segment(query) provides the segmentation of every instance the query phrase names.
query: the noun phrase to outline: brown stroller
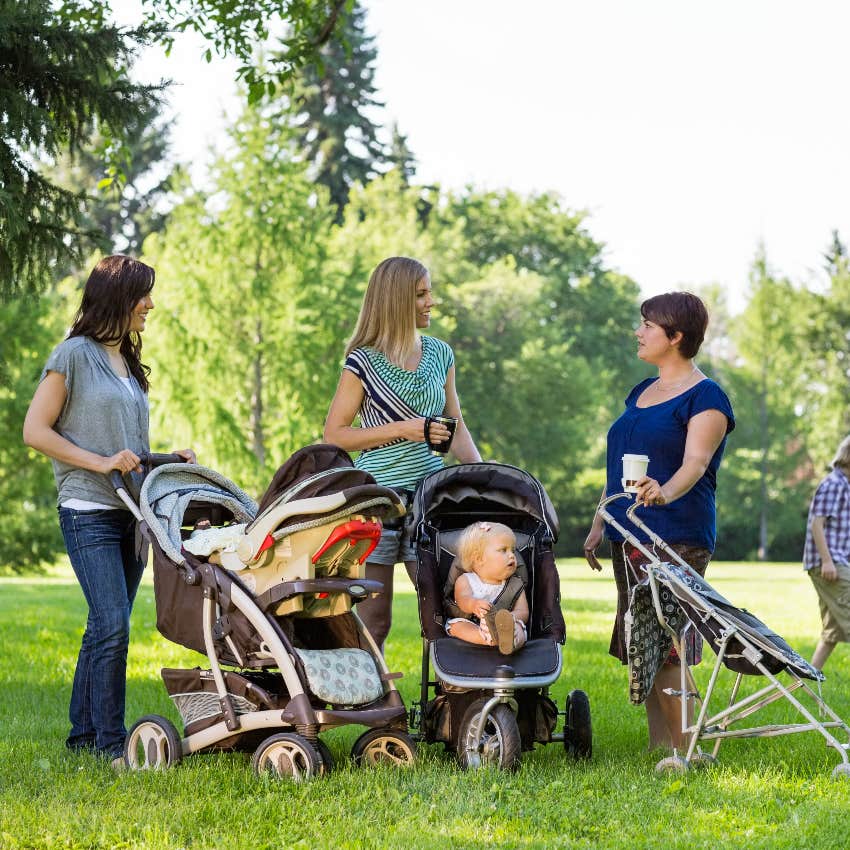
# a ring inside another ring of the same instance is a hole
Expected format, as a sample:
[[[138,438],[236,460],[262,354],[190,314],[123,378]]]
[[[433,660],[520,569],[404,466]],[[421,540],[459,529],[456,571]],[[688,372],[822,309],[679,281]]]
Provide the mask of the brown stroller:
[[[410,763],[415,758],[415,744],[406,733],[406,708],[380,652],[352,606],[382,589],[380,582],[365,580],[363,565],[381,534],[381,520],[404,513],[398,495],[355,468],[345,451],[330,445],[315,445],[299,450],[279,469],[259,506],[224,476],[201,466],[170,462],[155,468],[145,478],[136,504],[117,475],[112,478],[118,492],[141,521],[141,529],[152,545],[158,630],[168,639],[206,655],[205,667],[161,670],[163,681],[183,720],[183,735],[164,717],[149,714],[136,722],[128,732],[124,759],[131,769],[167,767],[196,752],[226,749],[254,750],[254,770],[299,779],[331,770],[331,753],[319,736],[324,730],[350,723],[369,726],[351,750],[356,761]]]

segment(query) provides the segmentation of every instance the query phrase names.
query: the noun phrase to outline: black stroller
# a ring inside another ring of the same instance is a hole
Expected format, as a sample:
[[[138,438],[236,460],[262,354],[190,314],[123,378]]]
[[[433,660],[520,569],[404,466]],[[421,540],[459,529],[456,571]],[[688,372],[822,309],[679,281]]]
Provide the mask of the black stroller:
[[[819,733],[828,746],[839,752],[842,761],[833,769],[833,777],[850,777],[850,728],[806,681],[820,682],[826,677],[790,647],[786,641],[749,612],[730,603],[696,572],[658,535],[636,516],[637,502],[625,512],[629,522],[646,533],[651,543],[642,545],[635,535],[616,521],[606,507],[614,500],[631,497],[626,493],[617,493],[600,502],[598,513],[648,558],[646,578],[632,588],[626,626],[632,702],[640,702],[652,685],[657,669],[665,660],[671,644],[679,656],[680,685],[677,691],[666,691],[680,699],[683,732],[689,735],[687,750],[659,760],[656,770],[685,772],[692,767],[715,763],[722,741],[737,738],[772,737],[811,731]],[[716,652],[716,661],[703,697],[684,658],[683,640],[691,628],[696,628]],[[742,727],[741,722],[766,706],[785,699],[801,717],[803,721]],[[710,709],[711,700],[718,692],[719,675],[724,666],[736,674],[725,707]],[[744,676],[763,676],[767,683],[753,694],[741,695]],[[688,724],[688,702],[693,699],[701,704],[695,722]],[[703,752],[701,743],[712,742],[712,752]],[[664,560],[656,552],[661,550],[671,561]],[[848,740],[842,743],[835,736],[839,733]]]
[[[351,606],[382,590],[381,583],[364,579],[364,563],[381,535],[381,519],[404,513],[398,495],[353,466],[347,454],[334,445],[314,445],[296,452],[278,471],[259,505],[215,470],[183,463],[167,463],[152,470],[143,481],[137,505],[117,475],[112,478],[117,492],[141,522],[142,532],[151,542],[158,629],[168,639],[207,656],[204,668],[162,669],[162,679],[183,720],[183,737],[167,718],[149,714],[132,725],[125,743],[125,761],[130,769],[166,768],[192,753],[225,749],[254,750],[254,770],[297,780],[331,770],[331,753],[319,736],[326,729],[351,723],[368,727],[354,745],[352,755],[357,762],[412,763],[416,746],[407,733],[407,711],[381,654]],[[159,456],[159,461],[181,460],[175,456]]]
[[[567,751],[577,758],[589,758],[593,749],[589,700],[583,690],[573,690],[567,697],[563,733],[554,734],[560,712],[547,693],[561,673],[565,626],[560,607],[560,584],[552,548],[560,529],[554,509],[542,485],[532,475],[512,466],[494,463],[456,465],[431,474],[419,485],[407,520],[417,552],[416,586],[423,638],[421,696],[410,712],[413,737],[426,742],[441,742],[455,751],[462,767],[471,768],[492,765],[509,770],[518,767],[522,751],[531,751],[536,743],[562,742]],[[497,521],[510,527],[516,535],[517,572],[524,581],[529,607],[528,642],[511,656],[501,655],[496,648],[468,643],[446,634],[443,598],[451,598],[456,570],[451,570],[462,529],[476,520]]]

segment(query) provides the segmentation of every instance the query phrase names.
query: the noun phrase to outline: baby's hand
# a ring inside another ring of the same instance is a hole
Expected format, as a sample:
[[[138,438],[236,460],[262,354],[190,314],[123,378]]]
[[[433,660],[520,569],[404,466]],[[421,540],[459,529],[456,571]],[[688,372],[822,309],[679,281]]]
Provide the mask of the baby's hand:
[[[472,613],[480,620],[482,621],[491,608],[491,604],[485,600],[477,600]]]

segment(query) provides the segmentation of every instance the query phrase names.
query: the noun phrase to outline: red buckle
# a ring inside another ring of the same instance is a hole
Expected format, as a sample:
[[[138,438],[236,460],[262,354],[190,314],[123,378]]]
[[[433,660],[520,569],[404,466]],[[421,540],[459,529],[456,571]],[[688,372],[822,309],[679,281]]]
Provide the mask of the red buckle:
[[[271,534],[268,534],[259,548],[254,559],[258,558],[261,554],[274,546],[276,541]]]
[[[373,521],[357,520],[351,520],[336,527],[331,533],[325,542],[311,559],[314,565],[328,549],[344,539],[348,539],[349,545],[354,545],[361,540],[370,540],[370,544],[365,553],[358,561],[361,565],[376,547],[381,535],[381,524]]]

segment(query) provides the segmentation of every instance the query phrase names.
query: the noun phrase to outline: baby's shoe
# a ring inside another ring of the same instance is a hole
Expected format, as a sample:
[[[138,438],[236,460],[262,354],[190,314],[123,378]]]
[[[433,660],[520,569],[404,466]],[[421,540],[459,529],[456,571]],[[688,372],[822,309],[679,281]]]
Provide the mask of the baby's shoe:
[[[501,654],[508,655],[513,653],[515,646],[515,632],[514,619],[511,613],[506,610],[500,610],[495,612],[491,611],[487,613],[486,620],[488,628]]]

